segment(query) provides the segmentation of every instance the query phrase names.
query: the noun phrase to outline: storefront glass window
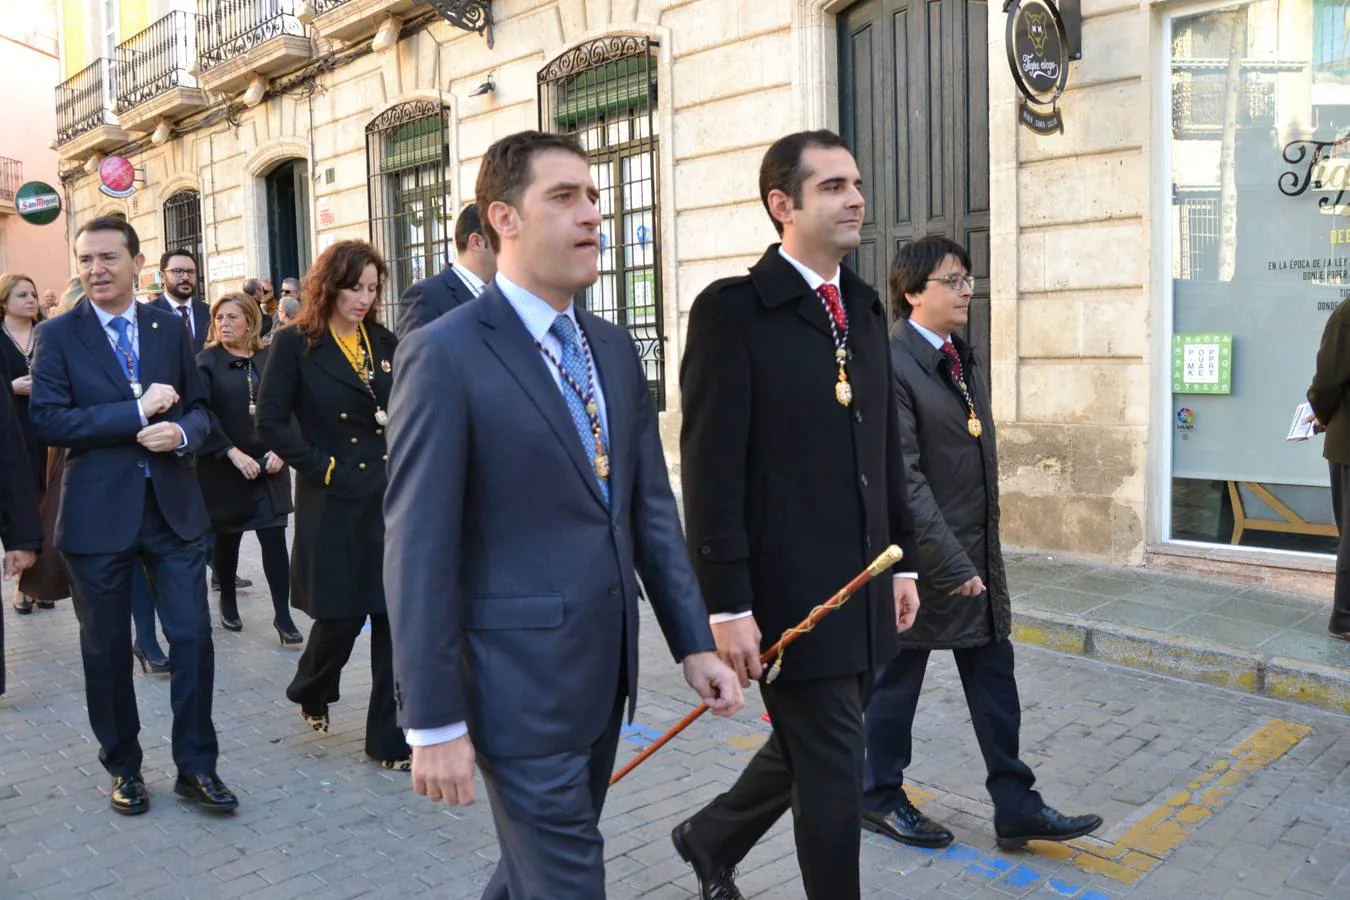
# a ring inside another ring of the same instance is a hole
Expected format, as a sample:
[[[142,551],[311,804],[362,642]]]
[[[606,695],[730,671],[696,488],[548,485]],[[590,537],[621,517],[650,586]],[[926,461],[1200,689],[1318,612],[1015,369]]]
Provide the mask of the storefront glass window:
[[[1170,264],[1172,299],[1169,428],[1172,452],[1170,539],[1324,553],[1336,551],[1328,473],[1319,436],[1300,443],[1286,439],[1314,370],[1316,351],[1328,313],[1350,293],[1350,0],[1259,0],[1170,20]]]

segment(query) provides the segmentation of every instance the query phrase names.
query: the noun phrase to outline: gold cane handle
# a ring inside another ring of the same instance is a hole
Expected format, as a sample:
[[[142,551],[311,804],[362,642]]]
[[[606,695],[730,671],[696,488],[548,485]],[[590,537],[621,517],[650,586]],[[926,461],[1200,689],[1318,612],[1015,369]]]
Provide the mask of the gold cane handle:
[[[875,577],[901,561],[904,555],[902,550],[896,545],[890,545],[869,565],[867,571],[871,577]]]

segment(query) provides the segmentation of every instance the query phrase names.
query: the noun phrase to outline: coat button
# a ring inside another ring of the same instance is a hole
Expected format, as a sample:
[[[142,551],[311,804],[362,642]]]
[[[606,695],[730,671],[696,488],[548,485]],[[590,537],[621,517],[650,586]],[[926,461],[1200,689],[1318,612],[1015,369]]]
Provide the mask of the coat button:
[[[350,443],[354,445],[358,443],[358,439],[357,437],[353,437],[350,439]]]
[[[622,593],[622,589],[620,585],[615,584],[610,586],[609,591],[610,596],[618,596]]]
[[[855,409],[854,417],[856,422],[860,424],[862,421],[862,415],[860,410]]]
[[[340,420],[345,421],[348,419],[348,414],[344,412],[339,415]]]
[[[367,464],[363,462],[358,464],[358,469],[360,470],[364,470],[367,468]]]
[[[872,543],[871,539],[869,534],[865,538],[865,548],[871,549]]]
[[[704,545],[700,547],[699,553],[703,557],[709,557],[712,553],[710,546]]]
[[[383,433],[383,429],[378,427],[375,431],[376,436],[377,435],[382,435]]]
[[[383,454],[382,456],[382,460],[387,462],[388,458],[388,454]]]
[[[862,486],[866,487],[870,482],[865,474],[860,476],[860,482]]]

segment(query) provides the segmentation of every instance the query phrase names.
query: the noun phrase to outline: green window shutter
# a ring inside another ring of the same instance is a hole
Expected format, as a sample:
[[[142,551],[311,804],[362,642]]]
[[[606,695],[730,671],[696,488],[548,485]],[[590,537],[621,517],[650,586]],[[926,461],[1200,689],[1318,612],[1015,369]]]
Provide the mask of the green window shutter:
[[[615,112],[646,108],[653,99],[655,71],[647,56],[632,56],[583,72],[564,82],[561,86],[556,121],[559,126],[569,126],[583,120],[597,120]]]
[[[429,116],[402,125],[392,130],[384,137],[379,169],[380,173],[389,173],[422,165],[442,162],[447,154],[443,139],[442,116]]]

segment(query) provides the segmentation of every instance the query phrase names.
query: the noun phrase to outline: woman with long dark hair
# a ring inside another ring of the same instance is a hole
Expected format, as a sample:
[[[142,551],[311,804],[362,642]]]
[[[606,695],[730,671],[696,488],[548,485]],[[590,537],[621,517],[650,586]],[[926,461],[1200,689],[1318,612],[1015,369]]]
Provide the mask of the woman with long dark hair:
[[[34,345],[34,330],[40,318],[39,296],[34,282],[28,275],[7,273],[0,276],[0,350],[0,371],[6,378],[5,388],[9,391],[28,452],[33,484],[40,502],[46,487],[47,448],[35,439],[29,416],[29,398],[31,391],[31,369]],[[51,609],[55,603],[41,597],[31,597],[16,586],[13,607],[19,614],[29,614],[35,608]]]
[[[316,619],[287,694],[311,729],[327,732],[330,704],[338,700],[340,675],[368,616],[371,624],[372,687],[366,721],[365,752],[388,768],[408,771],[411,752],[396,721],[391,642],[383,588],[384,523],[382,509],[387,453],[385,431],[396,339],[378,320],[386,266],[376,251],[365,241],[338,241],[321,254],[303,281],[301,312],[292,326],[277,332],[270,346],[258,401],[257,424],[265,444],[298,473],[291,575],[293,605]]]
[[[235,633],[243,628],[237,605],[235,578],[243,533],[253,531],[257,538],[274,611],[273,625],[283,646],[303,643],[289,611],[289,564],[284,534],[292,506],[290,472],[277,454],[268,450],[256,432],[255,419],[258,393],[267,353],[261,342],[261,314],[256,303],[240,292],[220,296],[211,306],[211,327],[204,349],[197,357],[198,369],[207,392],[212,421],[212,433],[197,455],[198,475],[214,534],[214,565],[220,584],[220,626]]]

